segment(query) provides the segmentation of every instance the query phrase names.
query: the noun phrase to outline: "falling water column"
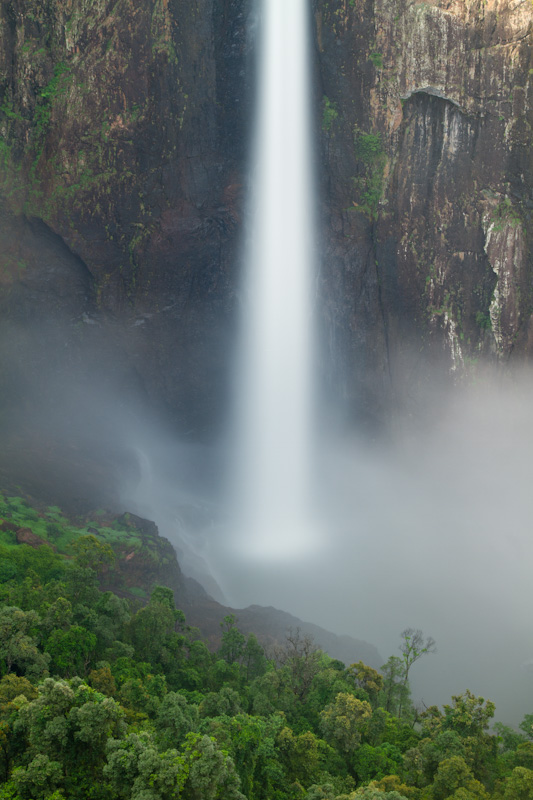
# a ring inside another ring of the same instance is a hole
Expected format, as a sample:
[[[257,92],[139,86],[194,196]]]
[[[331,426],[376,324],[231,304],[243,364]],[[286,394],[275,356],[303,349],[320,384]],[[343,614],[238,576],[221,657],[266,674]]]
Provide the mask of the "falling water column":
[[[314,282],[314,196],[310,101],[311,93],[309,39],[309,0],[262,0],[257,116],[249,207],[249,224],[245,263],[243,352],[238,383],[238,502],[240,509],[241,544],[261,558],[287,556],[310,546],[312,538],[311,485],[313,438],[313,352],[312,293]]]

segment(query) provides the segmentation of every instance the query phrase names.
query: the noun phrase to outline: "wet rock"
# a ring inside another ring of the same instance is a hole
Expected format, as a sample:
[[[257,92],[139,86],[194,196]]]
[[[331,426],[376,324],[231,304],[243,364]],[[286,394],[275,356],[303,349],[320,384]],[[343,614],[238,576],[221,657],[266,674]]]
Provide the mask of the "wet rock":
[[[43,545],[47,543],[40,537],[36,534],[32,532],[30,528],[19,528],[16,532],[16,539],[18,544],[26,544],[34,548],[38,548]]]
[[[77,396],[64,401],[76,424],[88,414],[83,399],[95,391],[99,398],[123,398],[137,409],[164,416],[182,432],[208,437],[226,420],[238,308],[238,276],[254,78],[251,59],[256,28],[251,0],[154,0],[141,4],[100,0],[87,15],[83,1],[16,0],[0,8],[0,131],[2,146],[0,228],[0,338],[10,344],[0,352],[0,405],[15,408],[28,419],[40,407],[59,408],[67,385],[79,387]],[[532,4],[507,0],[393,0],[315,0],[317,135],[319,141],[321,238],[324,251],[317,289],[322,328],[321,381],[350,414],[371,426],[384,417],[388,402],[401,394],[405,374],[423,374],[417,363],[436,360],[458,380],[479,357],[502,361],[531,353],[532,219]]]
[[[468,374],[477,358],[503,360],[530,353],[532,249],[526,246],[533,232],[530,199],[533,163],[529,131],[532,121],[531,53],[533,10],[529,3],[432,0],[428,3],[377,0],[373,3],[317,0],[316,9],[321,89],[337,116],[323,117],[324,238],[326,242],[325,293],[329,300],[326,328],[344,352],[349,374],[361,374],[361,386],[383,398],[411,391],[421,373],[420,362],[436,361],[457,380]],[[360,217],[358,234],[354,220],[350,226],[331,223],[331,219]],[[346,333],[362,328],[366,335],[358,342]],[[335,279],[335,262],[340,260],[342,280]],[[404,375],[409,373],[411,386],[406,387]],[[347,390],[357,397],[357,387]]]
[[[14,398],[20,388],[43,406],[51,375],[67,373],[72,381],[82,381],[86,373],[116,394],[127,390],[135,402],[164,413],[185,430],[213,428],[224,414],[228,350],[233,328],[241,198],[249,112],[250,70],[246,69],[249,48],[247,0],[147,2],[101,0],[87,13],[83,0],[68,4],[15,0],[0,9],[0,135],[2,139],[0,226],[0,306],[2,339],[20,350],[14,360],[3,354],[3,392]]]

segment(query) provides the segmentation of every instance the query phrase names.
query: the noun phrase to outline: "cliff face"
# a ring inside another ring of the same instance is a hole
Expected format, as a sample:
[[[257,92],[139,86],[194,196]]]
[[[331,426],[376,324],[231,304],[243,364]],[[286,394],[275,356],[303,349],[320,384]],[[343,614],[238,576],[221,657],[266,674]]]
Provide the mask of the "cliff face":
[[[531,144],[532,104],[532,6],[526,2],[462,0],[417,3],[403,0],[330,0],[315,5],[323,94],[323,141],[327,254],[325,272],[332,328],[339,329],[341,318],[348,322],[345,346],[349,361],[367,364],[371,352],[376,366],[366,374],[370,396],[381,379],[384,398],[389,390],[402,392],[402,375],[416,376],[417,362],[437,358],[458,377],[470,371],[479,357],[503,360],[531,353],[531,252],[533,194]]]
[[[100,375],[109,388],[160,406],[187,429],[202,431],[223,415],[234,322],[247,140],[251,103],[252,1],[246,0],[29,0],[2,0],[0,7],[0,326],[3,406],[7,406],[33,386],[39,401],[53,392],[50,374]],[[414,376],[419,360],[439,358],[457,377],[469,371],[477,358],[506,359],[532,350],[531,305],[532,166],[531,151],[531,3],[512,0],[464,0],[415,3],[402,0],[314,0],[316,32],[324,254],[321,289],[327,377],[358,414],[373,414],[402,388],[403,375]]]
[[[1,271],[3,338],[19,341],[22,328],[29,361],[46,358],[49,366],[41,384],[47,388],[49,374],[64,363],[64,353],[57,359],[56,339],[67,341],[71,360],[100,372],[113,383],[148,396],[186,425],[202,429],[215,415],[214,397],[223,395],[229,319],[233,303],[232,276],[235,269],[246,120],[246,82],[243,78],[247,56],[246,23],[243,0],[149,0],[140,4],[131,0],[2,0],[0,7],[0,149],[2,267]],[[19,364],[5,355],[12,386],[21,380]],[[40,382],[37,366],[30,377]]]

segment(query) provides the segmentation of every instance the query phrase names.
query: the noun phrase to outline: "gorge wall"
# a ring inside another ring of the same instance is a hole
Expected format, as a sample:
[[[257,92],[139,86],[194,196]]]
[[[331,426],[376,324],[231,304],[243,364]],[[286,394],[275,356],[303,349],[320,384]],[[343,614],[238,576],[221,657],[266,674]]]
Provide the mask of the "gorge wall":
[[[91,387],[158,409],[185,431],[207,436],[225,417],[232,349],[238,309],[238,280],[253,77],[254,8],[251,0],[30,0],[1,0],[0,7],[0,311],[1,402],[5,421],[57,400],[65,394],[65,383],[79,385],[79,398]],[[531,86],[533,6],[526,0],[442,0],[421,3],[398,0],[315,0],[317,125],[322,189],[321,207],[324,255],[318,290],[324,330],[323,374],[357,419],[374,423],[408,383],[425,380],[425,363],[436,360],[457,381],[485,357],[503,363],[533,350],[530,238],[532,234]]]
[[[531,142],[532,10],[531,3],[484,0],[422,2],[350,0],[318,3],[316,11],[319,57],[323,87],[323,147],[326,251],[323,282],[330,328],[341,341],[349,362],[347,394],[357,396],[357,385],[367,386],[370,396],[403,398],[409,385],[424,380],[425,365],[432,360],[457,381],[473,371],[479,358],[504,363],[531,353],[531,211],[533,207]]]
[[[212,423],[226,377],[230,312],[233,308],[246,128],[246,24],[241,1],[152,0],[141,4],[128,0],[66,0],[3,0],[0,21],[1,175],[2,187],[1,232],[2,342],[12,342],[4,356],[5,393],[16,396],[15,387],[33,382],[45,394],[54,390],[49,377],[64,370],[92,377],[112,391],[150,401],[188,428],[201,431]],[[25,353],[13,355],[14,343]]]

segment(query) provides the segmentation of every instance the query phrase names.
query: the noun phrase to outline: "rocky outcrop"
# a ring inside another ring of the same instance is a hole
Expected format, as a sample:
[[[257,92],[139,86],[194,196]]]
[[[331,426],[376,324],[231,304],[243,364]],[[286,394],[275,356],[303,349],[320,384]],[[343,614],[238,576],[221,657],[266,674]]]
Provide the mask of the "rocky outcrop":
[[[253,605],[243,609],[234,609],[214,600],[196,580],[186,577],[182,572],[171,543],[159,534],[157,526],[152,522],[127,512],[118,519],[117,523],[134,531],[137,538],[134,543],[119,540],[113,545],[117,558],[113,566],[101,576],[101,586],[126,596],[141,598],[144,603],[156,585],[165,585],[173,590],[177,606],[183,610],[188,624],[198,628],[212,649],[220,647],[222,632],[221,624],[226,614],[236,615],[239,629],[246,634],[254,633],[265,647],[284,644],[289,632],[299,630],[305,636],[310,636],[319,648],[348,665],[360,660],[376,669],[382,665],[382,658],[374,645],[347,635],[340,636],[312,623],[304,621],[288,613],[275,608]]]
[[[208,433],[225,417],[236,316],[243,191],[253,80],[253,4],[247,0],[151,0],[141,5],[130,0],[4,0],[0,5],[0,274],[1,406],[31,415],[36,407],[60,405],[67,384],[80,389],[65,405],[83,418],[96,412],[77,399],[92,392],[153,408],[196,436]],[[323,335],[323,379],[359,420],[381,419],[389,401],[426,374],[419,364],[436,360],[457,379],[469,374],[478,358],[505,361],[531,352],[531,185],[531,4],[515,0],[314,0],[323,262],[318,285]]]
[[[0,210],[2,339],[22,348],[30,366],[21,373],[5,353],[5,366],[12,378],[1,387],[7,395],[15,395],[14,383],[34,386],[34,395],[48,389],[51,373],[65,365],[57,355],[57,339],[68,343],[71,381],[89,371],[94,381],[158,406],[186,429],[202,430],[213,424],[223,406],[227,341],[230,336],[244,149],[247,99],[244,80],[247,51],[245,3],[241,0],[151,0],[141,4],[128,0],[67,0],[4,0],[0,5],[0,181],[3,195]],[[36,363],[46,359],[49,368],[44,372]]]
[[[437,359],[458,378],[468,374],[479,357],[504,360],[531,352],[531,250],[533,195],[531,54],[533,10],[530,3],[505,0],[410,1],[319,0],[316,4],[319,58],[322,80],[326,263],[326,291],[331,299],[330,330],[341,327],[336,315],[349,275],[355,289],[344,303],[349,339],[343,346],[350,364],[358,350],[362,355],[361,364],[368,364],[368,335],[376,356],[366,378],[366,386],[379,379],[390,393],[401,392],[402,374],[416,381],[420,360]],[[330,279],[341,274],[345,283]]]
[[[32,532],[29,528],[19,528],[16,532],[16,540],[18,544],[26,544],[33,548],[38,548],[45,544],[44,540],[40,537]]]
[[[288,613],[272,607],[253,605],[243,609],[231,609],[214,602],[208,597],[191,605],[186,615],[187,621],[199,627],[213,649],[220,646],[222,631],[221,626],[224,616],[231,613],[236,617],[238,628],[245,634],[255,634],[269,653],[276,646],[285,644],[288,635],[298,632],[305,637],[310,637],[316,646],[347,665],[352,664],[360,660],[378,670],[382,665],[383,659],[375,646],[365,641],[346,635],[337,635],[317,625],[302,620]]]

